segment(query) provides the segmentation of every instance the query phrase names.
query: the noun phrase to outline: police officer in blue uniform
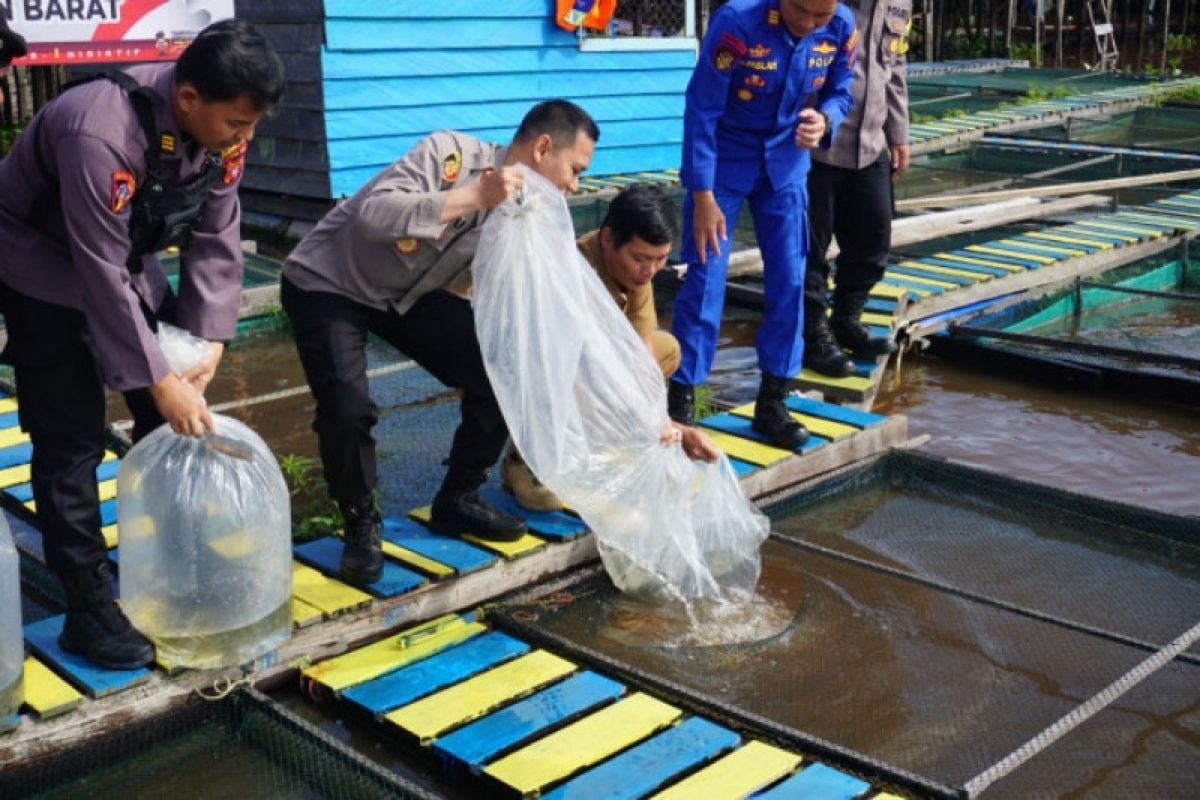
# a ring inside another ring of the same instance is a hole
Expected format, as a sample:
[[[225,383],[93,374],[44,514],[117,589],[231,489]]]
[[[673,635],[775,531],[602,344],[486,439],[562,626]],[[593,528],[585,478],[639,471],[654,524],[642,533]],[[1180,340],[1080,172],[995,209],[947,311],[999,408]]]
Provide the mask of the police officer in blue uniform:
[[[680,342],[683,360],[669,387],[669,413],[679,424],[691,425],[694,417],[694,386],[705,381],[715,355],[724,297],[731,234],[743,201],[748,201],[764,263],[765,311],[756,341],[762,378],[752,427],[780,446],[793,450],[807,440],[807,431],[787,413],[784,403],[789,380],[799,371],[803,347],[803,280],[807,245],[805,184],[811,147],[828,147],[833,133],[849,109],[857,35],[853,15],[834,0],[731,0],[714,13],[686,94],[681,181],[688,191],[684,203],[683,257],[690,267],[674,308],[673,333]]]

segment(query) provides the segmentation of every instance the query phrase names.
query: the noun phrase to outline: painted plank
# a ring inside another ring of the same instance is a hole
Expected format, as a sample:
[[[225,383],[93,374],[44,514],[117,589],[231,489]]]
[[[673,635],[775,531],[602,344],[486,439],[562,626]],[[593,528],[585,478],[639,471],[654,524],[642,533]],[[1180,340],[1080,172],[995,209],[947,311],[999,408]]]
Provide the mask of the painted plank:
[[[788,395],[784,403],[790,410],[816,417],[842,423],[860,429],[866,428],[886,421],[887,417],[872,413],[830,403],[823,402],[797,395]]]
[[[689,800],[700,797],[710,800],[739,799],[778,780],[792,771],[801,763],[802,757],[759,741],[751,741],[746,745],[662,792],[652,796],[658,800]]]
[[[636,693],[502,758],[486,768],[485,773],[526,795],[598,762],[661,729],[680,717],[680,710],[645,694]]]
[[[1097,248],[1088,245],[1046,240],[1037,238],[1030,234],[1023,234],[1006,241],[1019,244],[1024,247],[1039,248],[1051,253],[1057,252],[1063,253],[1065,257],[1069,257],[1096,252]]]
[[[448,686],[467,679],[481,672],[530,651],[529,645],[501,632],[488,632],[445,649],[425,659],[348,688],[341,693],[343,698],[360,706],[379,717],[390,711]]]
[[[441,536],[414,522],[406,519],[388,517],[383,520],[383,537],[384,541],[452,568],[459,574],[466,574],[491,565],[498,560],[495,555],[467,543],[456,537]]]
[[[11,397],[5,397],[0,400],[0,413],[7,414],[17,412],[18,406],[16,399]]]
[[[0,428],[9,428],[19,425],[19,415],[14,411],[10,411],[12,412],[0,413]]]
[[[819,384],[852,392],[865,393],[874,387],[873,379],[854,376],[835,378],[825,376],[805,367],[796,378],[797,381],[810,384]]]
[[[372,601],[371,596],[353,587],[327,577],[317,570],[302,564],[293,562],[293,596],[312,606],[321,610],[325,615],[330,617],[369,605]]]
[[[871,290],[870,295],[875,296],[898,300],[904,297],[908,293],[903,289],[892,287],[885,285],[876,284]]]
[[[109,670],[98,667],[86,658],[66,652],[58,645],[58,638],[62,631],[65,615],[56,615],[24,626],[24,637],[32,649],[43,662],[53,666],[58,673],[65,676],[74,685],[94,697],[100,697],[120,691],[148,680],[151,673],[146,667],[125,671]]]
[[[435,740],[432,746],[435,751],[477,773],[498,754],[552,726],[603,703],[614,700],[623,693],[624,687],[615,681],[585,670],[512,705],[491,714]]]
[[[738,478],[756,471],[761,468],[756,465],[746,462],[739,459],[727,456],[728,459],[735,473]]]
[[[32,445],[27,442],[0,449],[0,469],[5,469],[22,465],[28,465],[31,459],[32,451]]]
[[[542,687],[575,671],[575,665],[549,652],[537,650],[441,691],[388,713],[385,719],[427,744],[449,729],[481,717],[501,705],[525,696]]]
[[[1078,236],[1063,235],[1057,228],[1043,231],[1036,231],[1025,234],[1023,238],[1042,240],[1055,243],[1061,243],[1069,245],[1077,245],[1087,252],[1093,252],[1112,249],[1112,244],[1106,241],[1094,239],[1088,239]]]
[[[530,534],[526,534],[514,541],[509,542],[487,539],[468,533],[462,533],[461,538],[497,553],[507,559],[512,559],[528,555],[543,549],[546,545],[546,541]],[[411,519],[424,523],[428,523],[430,519],[431,507],[427,505],[412,510],[409,515]]]
[[[790,411],[792,418],[800,422],[813,433],[831,441],[840,441],[859,431],[856,427],[842,423],[794,411]],[[731,409],[730,413],[750,419],[754,413],[754,403],[748,403]]]
[[[33,657],[26,657],[24,663],[24,702],[39,718],[46,719],[72,710],[82,702],[83,696],[73,687],[57,675],[38,659]]]
[[[989,245],[996,248],[1021,253],[1041,256],[1051,258],[1056,261],[1075,256],[1081,251],[1065,247],[1056,247],[1034,241],[1023,240],[1018,237],[989,242]]]
[[[991,242],[983,245],[967,245],[964,249],[970,252],[983,254],[989,256],[998,256],[1013,260],[1017,260],[1032,268],[1053,263],[1059,259],[1054,257],[1038,253],[1032,253],[1024,250],[1001,246],[996,242]]]
[[[939,270],[946,269],[932,265],[926,265],[919,262],[907,261],[887,267],[887,272],[894,275],[906,276],[914,280],[919,280],[948,289],[952,289],[962,286],[974,284],[980,279],[979,275],[963,276],[948,274]]]
[[[293,546],[293,552],[296,558],[328,575],[336,578],[340,571],[340,562],[343,549],[343,541],[334,537],[328,536]],[[379,580],[364,587],[369,592],[379,597],[394,597],[408,592],[426,583],[427,579],[389,560],[384,559],[383,572]]]
[[[589,71],[655,71],[663,69],[689,69],[695,65],[695,52],[685,49],[624,51],[616,52],[584,52],[576,48],[550,47],[492,47],[478,50],[455,50],[453,58],[447,58],[446,50],[393,49],[377,51],[344,51],[324,49],[321,54],[322,74],[326,80],[461,75],[490,75],[502,73],[531,73],[539,71],[566,73]]]
[[[290,601],[291,603],[293,626],[297,628],[304,628],[321,620],[324,616],[321,610],[293,596]]]
[[[770,446],[774,450],[785,451],[770,444],[769,438],[752,429],[750,419],[728,413],[724,413],[697,420],[699,425],[734,436],[749,440]],[[819,436],[811,436],[800,448],[794,452],[804,454],[828,442]],[[756,464],[755,462],[747,461],[742,463]]]
[[[0,448],[5,448],[29,441],[29,435],[19,427],[9,427],[0,430]]]
[[[939,294],[943,292],[945,288],[938,286],[933,286],[919,282],[909,276],[902,276],[894,274],[890,272],[885,272],[885,276],[883,282],[908,289],[920,297],[924,297],[933,294]]]
[[[440,617],[374,643],[313,665],[301,671],[304,676],[339,694],[345,689],[433,655],[488,630],[483,624],[453,614]]]
[[[1159,238],[1164,234],[1160,229],[1139,226],[1131,224],[1123,224],[1118,221],[1110,220],[1105,217],[1101,217],[1097,219],[1081,220],[1073,224],[1076,227],[1116,234],[1126,235],[1140,241],[1150,238]]]
[[[326,18],[390,19],[435,18],[455,17],[460,18],[460,24],[467,24],[474,20],[498,17],[513,18],[544,18],[548,12],[544,0],[507,0],[502,5],[483,7],[470,0],[440,0],[435,4],[380,3],[376,0],[324,0]]]
[[[999,255],[975,253],[964,250],[960,250],[949,253],[944,253],[931,260],[949,264],[954,263],[995,270],[996,277],[1001,277],[1008,274],[1016,274],[1041,265],[1037,262]]]
[[[945,290],[957,288],[960,282],[935,278],[931,275],[922,275],[917,270],[897,265],[890,265],[886,270],[886,274],[890,277],[899,279],[903,282],[912,284],[919,287],[940,292]]]
[[[15,499],[23,503],[33,498],[28,464],[20,467],[13,467],[0,473],[0,488]],[[116,459],[115,454],[106,453],[106,460],[99,465],[96,471],[98,483],[113,482],[113,494],[101,499],[110,499],[115,496],[115,479],[120,466],[120,461]],[[4,482],[11,479],[12,483]]]
[[[822,764],[814,763],[764,792],[755,795],[755,800],[791,800],[795,798],[806,798],[806,800],[852,800],[870,789],[870,784],[854,776],[839,771]]]
[[[1103,232],[1076,224],[1072,224],[1054,229],[1059,233],[1066,235],[1105,242],[1116,247],[1120,247],[1140,241],[1139,237],[1128,235],[1122,235],[1109,231]]]
[[[481,497],[505,513],[517,516],[525,520],[530,531],[543,537],[558,540],[568,540],[588,532],[587,525],[579,518],[561,511],[549,512],[538,512],[530,511],[520,506],[512,494],[492,486],[484,486],[480,490]]]
[[[769,466],[792,457],[793,453],[783,449],[747,439],[723,433],[718,430],[712,430],[709,435],[714,444],[727,455],[763,467]]]
[[[543,795],[544,800],[634,800],[652,791],[674,776],[694,768],[738,744],[740,737],[731,731],[698,717],[692,717],[607,761]]]
[[[332,50],[394,50],[397,42],[404,42],[404,49],[441,49],[444,53],[449,42],[456,48],[468,50],[495,47],[499,42],[512,47],[577,46],[576,36],[559,28],[551,22],[549,14],[544,14],[540,20],[500,18],[476,19],[384,19],[364,20],[331,18],[325,22],[326,46]]]
[[[956,274],[962,277],[972,278],[976,281],[985,280],[1010,274],[1020,269],[1011,264],[1001,265],[992,265],[980,263],[978,259],[973,263],[969,261],[954,258],[947,254],[930,256],[922,256],[919,262],[925,270],[937,267],[951,271],[945,274]],[[933,270],[939,272],[942,270]]]

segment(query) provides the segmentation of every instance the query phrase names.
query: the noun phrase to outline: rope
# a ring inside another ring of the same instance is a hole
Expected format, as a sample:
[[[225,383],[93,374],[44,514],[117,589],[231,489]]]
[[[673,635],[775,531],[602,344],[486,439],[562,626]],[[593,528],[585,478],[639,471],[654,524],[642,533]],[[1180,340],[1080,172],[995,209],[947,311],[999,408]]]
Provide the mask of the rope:
[[[194,690],[198,696],[209,702],[216,702],[224,699],[241,686],[252,688],[253,684],[253,678],[257,671],[257,665],[253,664],[249,669],[245,670],[241,676],[233,680],[227,675],[221,675],[212,685],[212,693],[207,693],[203,687],[198,687]]]
[[[1003,759],[965,784],[963,788],[973,797],[1041,752],[1080,724],[1096,714],[1176,657],[1200,638],[1199,622],[1175,640],[1143,661],[1088,700],[1081,704]]]
[[[209,412],[218,413],[231,409],[247,407],[304,394],[310,392],[309,386],[296,386],[274,392],[243,399],[217,404],[209,407]],[[379,367],[367,371],[367,377],[371,378],[409,369],[417,366],[416,362],[410,361],[404,361],[397,363]],[[113,423],[111,427],[117,430],[130,430],[133,426],[133,420],[121,420]]]

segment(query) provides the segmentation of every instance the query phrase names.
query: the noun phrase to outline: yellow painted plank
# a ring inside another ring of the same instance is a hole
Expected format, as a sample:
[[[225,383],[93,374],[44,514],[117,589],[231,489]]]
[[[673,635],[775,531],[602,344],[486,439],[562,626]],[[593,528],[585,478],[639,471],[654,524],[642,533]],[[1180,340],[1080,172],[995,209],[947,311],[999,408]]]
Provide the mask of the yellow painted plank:
[[[507,542],[487,539],[465,532],[460,538],[497,553],[506,559],[512,559],[533,553],[545,547],[546,541],[528,533],[513,542]],[[431,507],[427,505],[414,509],[409,513],[409,517],[425,525],[430,521]]]
[[[907,274],[893,273],[889,270],[884,274],[888,274],[897,279],[945,289],[951,289],[958,288],[959,284],[953,282],[943,281],[931,278],[920,277]]]
[[[984,245],[969,245],[964,248],[970,251],[1013,258],[1027,258],[1042,264],[1048,264],[1053,263],[1059,259],[1036,253],[1026,251],[1016,252],[999,248],[995,248]]]
[[[21,430],[20,426],[15,426],[7,428],[0,429],[0,448],[10,447],[22,443],[27,442],[29,438],[28,434]]]
[[[334,615],[370,604],[371,596],[357,589],[330,578],[318,571],[300,563],[293,561],[293,596],[319,609],[327,615]]]
[[[775,782],[795,770],[803,760],[801,756],[758,741],[751,741],[744,746],[664,791],[652,796],[656,800],[691,800],[698,797],[707,800],[739,799]]]
[[[1141,238],[1131,235],[1126,231],[1119,232],[1108,230],[1100,230],[1092,226],[1086,225],[1082,222],[1078,222],[1066,227],[1059,229],[1062,233],[1072,235],[1103,235],[1106,237],[1118,239],[1128,244],[1136,243]]]
[[[106,548],[111,549],[117,546],[119,541],[118,532],[118,524],[114,523],[101,528],[101,532],[104,539]]]
[[[29,464],[20,464],[0,470],[0,488],[4,488],[21,484],[28,483],[31,478]],[[102,460],[105,462],[113,460],[117,458],[116,454],[110,452],[106,452]]]
[[[1102,250],[1112,249],[1113,245],[1109,242],[1096,239],[1088,239],[1081,235],[1066,235],[1061,233],[1045,231],[1039,232],[1035,231],[1024,234],[1029,237],[1043,240],[1070,243],[1096,247]]]
[[[485,625],[450,613],[372,644],[313,665],[303,670],[303,675],[336,692],[425,658],[487,630]]]
[[[293,596],[291,600],[292,617],[294,627],[302,628],[319,621],[323,618],[322,612],[313,606]]]
[[[35,657],[26,657],[24,664],[24,686],[25,704],[43,719],[67,712],[79,705],[83,698],[82,694],[62,679]]]
[[[984,257],[974,258],[948,253],[939,253],[934,256],[940,259],[950,260],[967,264],[974,264],[978,265],[1004,269],[1013,273],[1022,271],[1027,268],[1017,264],[982,258]]]
[[[385,539],[381,542],[384,555],[404,564],[411,566],[428,574],[439,580],[457,574],[455,569],[425,556],[393,543]],[[338,530],[337,535],[341,536],[342,532]]]
[[[1018,241],[1011,239],[1002,239],[1000,243],[1009,245],[1022,251],[1017,255],[1022,255],[1031,251],[1034,253],[1053,254],[1057,254],[1056,260],[1061,260],[1065,258],[1073,257],[1079,254],[1077,250],[1068,248],[1057,247],[1047,244],[1035,244],[1030,242]]]
[[[941,274],[970,279],[977,282],[990,279],[992,276],[986,273],[976,272],[964,269],[958,269],[909,260],[909,261],[900,262],[900,266],[903,266],[930,272],[937,274]]]
[[[98,484],[99,501],[102,502],[113,499],[117,496],[117,479],[109,479]]]
[[[892,299],[900,299],[909,292],[907,288],[880,283],[878,283],[870,290],[870,295],[883,298]]]
[[[485,769],[487,774],[527,795],[600,761],[669,725],[681,716],[680,710],[642,693],[636,693],[611,705],[500,759]]]
[[[1161,230],[1149,227],[1141,226],[1132,223],[1116,220],[1109,220],[1104,217],[1093,220],[1082,220],[1073,224],[1097,229],[1122,233],[1132,231],[1155,238],[1160,238],[1165,234]]]
[[[18,406],[16,400],[13,398],[2,398],[0,401],[0,414],[12,413],[18,411]]]
[[[860,320],[865,324],[873,325],[890,328],[894,323],[894,316],[877,312],[868,312],[861,313]]]
[[[540,687],[574,671],[575,665],[549,652],[537,650],[388,713],[385,719],[418,737],[424,745],[446,730],[484,715],[502,703],[527,695]]]
[[[835,441],[846,438],[859,430],[855,427],[837,422],[799,413],[794,411],[789,414],[795,419],[805,425],[811,432],[828,439]],[[754,403],[748,403],[730,410],[733,414],[747,418],[752,418],[754,413]]]
[[[870,390],[874,385],[873,379],[856,376],[851,376],[835,378],[822,375],[810,369],[804,368],[796,378],[803,382],[836,387],[852,391],[865,392]]]
[[[716,446],[729,456],[761,467],[765,467],[783,460],[795,454],[789,451],[715,430],[706,429],[705,433],[710,437]]]

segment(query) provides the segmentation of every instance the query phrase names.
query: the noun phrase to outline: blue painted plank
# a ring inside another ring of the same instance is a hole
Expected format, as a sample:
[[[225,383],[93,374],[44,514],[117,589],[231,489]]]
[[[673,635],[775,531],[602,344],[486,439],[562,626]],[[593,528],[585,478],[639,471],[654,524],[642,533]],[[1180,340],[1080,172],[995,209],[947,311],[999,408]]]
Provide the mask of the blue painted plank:
[[[7,733],[16,729],[20,724],[22,720],[22,716],[19,714],[14,714],[5,720],[0,720],[0,733]]]
[[[1069,242],[1054,241],[1035,238],[1022,235],[1013,237],[1013,240],[1034,246],[1039,246],[1045,248],[1050,248],[1060,250],[1068,250],[1084,254],[1088,254],[1096,252],[1102,249],[1098,246]]]
[[[442,688],[466,679],[495,665],[528,652],[531,646],[502,633],[490,632],[473,638],[414,663],[344,690],[342,697],[379,716]]]
[[[475,0],[440,0],[436,3],[388,3],[377,0],[324,0],[326,18],[390,18],[395,19],[437,17],[459,17],[465,25],[479,18],[496,17],[514,18],[519,17],[546,18],[549,12],[546,0],[506,0],[502,3],[479,3]]]
[[[862,429],[884,422],[887,417],[843,406],[817,401],[810,398],[794,395],[789,395],[784,402],[791,410],[816,417],[846,424]]]
[[[118,501],[116,497],[103,502],[99,506],[102,527],[116,523],[118,520]]]
[[[894,313],[897,307],[898,303],[895,299],[870,297],[866,303],[865,310],[870,312],[888,314]]]
[[[403,49],[436,49],[451,57],[447,50],[449,44],[458,49],[492,48],[500,44],[509,47],[578,47],[577,38],[572,34],[557,27],[546,12],[540,19],[509,19],[504,17],[483,19],[427,19],[377,20],[327,19],[325,24],[326,46],[331,50],[380,50],[399,49],[396,44],[403,43]],[[419,3],[422,8],[431,4]]]
[[[1055,229],[1055,232],[1068,236],[1077,236],[1110,244],[1116,247],[1122,247],[1128,244],[1127,238],[1122,238],[1112,232],[1105,232],[1088,228],[1078,225],[1070,225],[1064,227]]]
[[[697,59],[693,51],[676,49],[656,51],[582,52],[577,48],[493,47],[479,50],[455,50],[452,58],[443,50],[405,50],[356,51],[322,50],[322,74],[325,80],[464,75],[474,76],[545,71],[564,73],[587,72],[655,72],[665,69],[692,69]]]
[[[975,284],[979,279],[961,276],[949,275],[932,271],[926,271],[913,267],[894,264],[888,267],[887,272],[896,274],[935,280],[948,283],[952,283],[961,286]]]
[[[338,577],[340,572],[340,561],[343,548],[341,540],[335,537],[328,536],[293,546],[293,551],[296,557],[303,562],[333,577]],[[362,588],[378,597],[393,597],[410,591],[426,583],[427,579],[423,576],[385,558],[382,575],[379,580]]]
[[[559,74],[544,72],[483,76],[444,76],[340,80],[326,80],[323,84],[326,110],[347,110],[384,107],[457,106],[464,104],[523,100],[532,105],[538,101],[554,97],[564,97],[578,101],[591,97],[609,97],[625,93],[631,95],[650,93],[657,95],[683,93],[691,74],[691,69],[674,68],[653,72],[632,72],[628,73],[592,72],[572,74],[568,79]],[[465,112],[462,119],[469,120]]]
[[[586,670],[516,703],[480,719],[433,742],[433,750],[477,772],[499,753],[551,726],[600,704],[618,698],[624,690],[622,684]]]
[[[543,795],[543,800],[634,800],[647,794],[674,776],[691,769],[736,746],[739,741],[737,734],[699,717],[692,717],[682,723],[660,733]]]
[[[14,411],[0,415],[0,429],[5,429],[17,426],[19,424],[18,413]]]
[[[0,468],[6,468],[30,463],[32,452],[32,446],[28,441],[0,449]]]
[[[944,291],[944,287],[936,286],[906,279],[898,275],[892,276],[890,266],[882,281],[887,284],[904,288],[912,288],[924,290],[934,294],[939,294]]]
[[[796,798],[805,798],[805,800],[851,800],[870,789],[869,783],[851,775],[836,770],[818,763],[811,765],[765,791],[751,796],[756,800],[792,800]]]
[[[474,546],[456,537],[441,536],[433,533],[416,522],[404,518],[386,517],[383,522],[383,539],[451,567],[462,575],[489,566],[500,558],[490,552]]]
[[[24,638],[42,660],[51,664],[79,688],[96,697],[114,693],[147,680],[151,673],[147,668],[125,671],[116,671],[99,668],[83,657],[67,653],[58,645],[58,638],[63,629],[64,615],[57,615],[23,626]]]
[[[699,419],[696,424],[743,438],[766,444],[773,444],[768,438],[752,429],[750,419],[737,416],[728,413],[724,413]],[[810,434],[809,439],[799,448],[795,452],[805,454],[829,441],[822,437]]]
[[[759,466],[735,458],[727,457],[736,474],[739,478],[752,472],[759,470]]]
[[[1012,256],[997,255],[992,253],[984,253],[963,249],[951,250],[951,254],[963,257],[977,259],[998,261],[1004,263],[1008,263],[1025,268],[1036,267],[1039,263],[1031,259],[1027,258],[1023,258],[1014,253]],[[982,243],[981,246],[986,246],[991,247],[992,243]]]
[[[119,459],[102,463],[97,468],[96,473],[98,482],[109,480],[116,478],[120,465]],[[22,503],[33,499],[31,483],[24,483],[5,488],[3,491]]]
[[[521,99],[512,101],[461,105],[438,104],[429,106],[395,107],[330,111],[325,114],[328,139],[333,140],[383,136],[422,135],[441,129],[464,130],[464,125],[469,125],[471,130],[504,129],[503,141],[507,142],[533,104],[531,100]],[[659,120],[669,127],[678,127],[683,114],[684,101],[682,93],[587,98],[580,104],[600,125],[602,132],[601,143],[607,142],[609,123],[630,120],[648,121]]]
[[[968,264],[948,259],[939,258],[935,256],[924,256],[919,259],[921,262],[978,274],[982,277],[985,275],[993,277],[999,277],[1009,275],[1012,271],[999,267],[993,267],[977,264]],[[983,257],[981,253],[975,257]]]
[[[483,499],[497,507],[505,513],[517,516],[525,520],[530,531],[546,538],[561,540],[574,538],[587,532],[588,526],[579,518],[563,512],[534,512],[521,507],[513,495],[491,486],[486,486],[481,488],[479,493]]]
[[[1157,218],[1152,214],[1147,217],[1141,209],[1134,209],[1132,213],[1118,212],[1108,217],[1101,218],[1102,220],[1117,223],[1126,223],[1156,230],[1173,233],[1178,229],[1177,225],[1171,222]]]
[[[1061,260],[1070,256],[1060,250],[1048,248],[1047,243],[1035,244],[1023,241],[1009,240],[1011,241],[990,241],[986,243],[986,247],[1027,255],[1031,253],[1040,256]],[[1041,262],[1033,262],[1032,267],[1039,268],[1046,265]]]

